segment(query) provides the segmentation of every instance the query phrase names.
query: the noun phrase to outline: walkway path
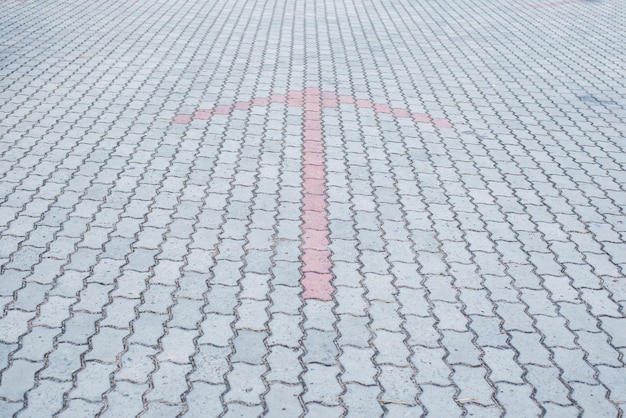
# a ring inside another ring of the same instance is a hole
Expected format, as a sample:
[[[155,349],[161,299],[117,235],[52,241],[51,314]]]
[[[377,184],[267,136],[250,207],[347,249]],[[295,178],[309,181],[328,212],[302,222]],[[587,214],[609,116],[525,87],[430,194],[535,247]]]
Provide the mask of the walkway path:
[[[626,8],[621,0],[199,0],[103,1],[1,0],[0,5],[0,417],[258,417],[622,417],[626,407]]]

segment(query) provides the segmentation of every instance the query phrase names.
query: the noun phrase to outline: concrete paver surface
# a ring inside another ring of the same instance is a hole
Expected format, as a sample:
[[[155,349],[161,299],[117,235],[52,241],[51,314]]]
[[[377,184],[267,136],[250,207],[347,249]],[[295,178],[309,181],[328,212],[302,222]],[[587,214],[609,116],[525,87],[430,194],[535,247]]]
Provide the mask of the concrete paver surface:
[[[626,409],[626,242],[626,7],[621,0],[209,0],[153,1],[1,0],[0,9],[0,417],[258,417],[621,417]]]

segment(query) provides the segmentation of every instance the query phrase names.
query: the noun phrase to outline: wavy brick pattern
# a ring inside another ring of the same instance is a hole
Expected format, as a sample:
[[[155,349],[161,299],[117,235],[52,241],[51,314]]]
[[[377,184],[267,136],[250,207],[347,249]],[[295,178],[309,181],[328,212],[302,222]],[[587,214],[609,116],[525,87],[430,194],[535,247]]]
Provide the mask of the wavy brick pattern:
[[[617,417],[624,415],[626,223],[624,60],[617,45],[626,44],[626,11],[619,0],[578,1],[400,0],[209,0],[106,2],[2,0],[0,18],[0,416],[229,417],[285,416],[290,417],[476,416]]]

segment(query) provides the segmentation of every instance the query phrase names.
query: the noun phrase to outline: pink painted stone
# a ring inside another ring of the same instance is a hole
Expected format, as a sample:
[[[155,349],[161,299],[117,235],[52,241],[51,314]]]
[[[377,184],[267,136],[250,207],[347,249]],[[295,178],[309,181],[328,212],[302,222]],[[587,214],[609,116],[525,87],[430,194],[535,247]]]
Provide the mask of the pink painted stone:
[[[193,113],[193,119],[204,120],[209,120],[213,114],[213,111],[209,109],[200,109]]]
[[[430,117],[428,116],[430,115],[419,113],[413,113],[412,116],[414,121],[418,123],[430,123],[432,122]]]
[[[294,98],[303,98],[304,96],[304,91],[303,91],[292,90],[287,93],[287,96],[289,99]]]
[[[387,104],[375,104],[374,106],[374,110],[379,113],[388,113],[386,114],[392,113],[392,108]]]
[[[322,106],[326,108],[337,108],[339,105],[337,100],[335,99],[323,99],[322,102]]]
[[[319,166],[310,165],[303,167],[303,176],[305,180],[308,179],[325,179],[326,174],[323,166]],[[305,197],[308,192],[305,188]]]
[[[331,263],[329,258],[331,254],[329,250],[304,249],[303,254],[301,258],[303,264],[302,271],[306,271],[320,273],[326,273],[330,272]]]
[[[192,119],[192,115],[179,114],[174,117],[172,122],[176,124],[186,124],[190,123]]]
[[[338,98],[336,93],[334,92],[322,92],[321,95],[322,99],[335,100],[336,102],[337,98]]]
[[[433,119],[432,122],[434,127],[439,128],[452,128],[452,125],[449,120],[445,119]]]
[[[334,290],[331,283],[333,278],[332,274],[328,273],[319,273],[304,271],[304,277],[301,281],[304,290],[301,296],[304,299],[314,299],[324,301],[331,301]]]
[[[394,116],[396,117],[409,118],[411,117],[411,113],[406,109],[398,108],[394,108],[392,111]]]
[[[345,96],[343,95],[338,97],[340,103],[345,104],[351,104],[355,103],[355,98],[352,96]]]
[[[303,210],[308,210],[321,212],[326,210],[327,204],[324,195],[317,195],[307,194],[302,200],[303,206]]]
[[[372,101],[363,99],[359,99],[361,100],[356,100],[356,106],[360,108],[372,108],[374,107],[374,103]]]
[[[324,166],[325,162],[324,154],[320,153],[315,153],[311,152],[304,155],[303,160],[304,165],[306,165]]]
[[[290,107],[302,107],[303,105],[303,99],[301,98],[288,98],[287,101],[287,105]]]
[[[232,111],[232,106],[220,105],[216,106],[215,106],[213,110],[214,114],[219,115],[227,115],[231,113]]]
[[[249,110],[251,107],[252,106],[250,102],[245,101],[241,101],[234,104],[234,109],[237,110]]]
[[[271,101],[267,98],[255,98],[254,100],[253,98],[252,105],[255,106],[268,106],[270,102]]]
[[[326,210],[317,211],[311,210],[304,210],[302,217],[303,224],[302,225],[303,230],[314,229],[316,230],[327,231],[329,222],[327,218],[328,214]]]
[[[302,239],[302,248],[307,249],[323,250],[327,250],[330,244],[328,236],[328,231],[308,229],[304,233]]]
[[[305,121],[304,126],[305,132],[306,130],[305,137],[306,137],[313,132],[321,132],[322,130],[322,124],[321,120],[317,120],[306,118]]]
[[[326,191],[325,179],[323,178],[306,177],[304,180],[303,185],[304,190],[306,190],[307,195],[325,195]]]
[[[304,115],[304,120],[307,121],[319,121],[321,127],[321,120],[322,116],[318,106],[317,108],[316,106],[313,110],[305,110]],[[307,132],[305,132],[306,136]]]
[[[320,153],[324,151],[323,143],[320,142],[322,141],[306,141],[304,145],[304,150],[305,152],[309,152]]]

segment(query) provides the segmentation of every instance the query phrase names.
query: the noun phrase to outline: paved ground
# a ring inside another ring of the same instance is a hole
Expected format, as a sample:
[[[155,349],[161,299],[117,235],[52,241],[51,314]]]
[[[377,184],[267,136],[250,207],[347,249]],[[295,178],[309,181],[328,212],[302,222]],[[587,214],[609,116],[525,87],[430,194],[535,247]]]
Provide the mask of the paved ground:
[[[626,409],[626,59],[626,6],[622,0],[577,1],[517,0],[198,0],[104,1],[1,0],[0,15],[0,416],[5,417],[176,417],[341,417],[537,417],[621,417]]]

